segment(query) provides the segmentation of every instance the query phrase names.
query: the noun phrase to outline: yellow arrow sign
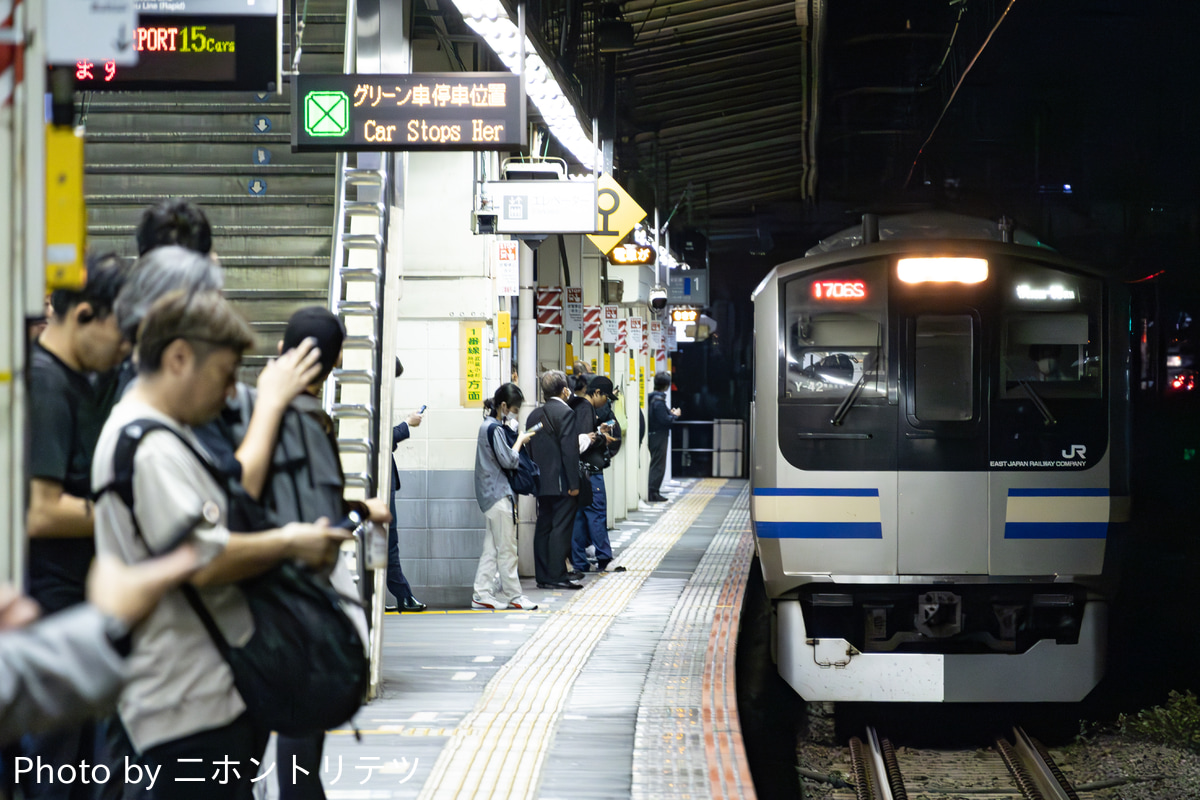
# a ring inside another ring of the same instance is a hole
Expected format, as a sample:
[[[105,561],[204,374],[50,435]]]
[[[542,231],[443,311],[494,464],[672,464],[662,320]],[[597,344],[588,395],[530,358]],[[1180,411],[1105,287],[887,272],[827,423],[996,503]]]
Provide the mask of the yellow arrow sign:
[[[620,185],[608,174],[602,174],[598,181],[596,234],[589,234],[588,237],[601,252],[607,255],[647,214]]]

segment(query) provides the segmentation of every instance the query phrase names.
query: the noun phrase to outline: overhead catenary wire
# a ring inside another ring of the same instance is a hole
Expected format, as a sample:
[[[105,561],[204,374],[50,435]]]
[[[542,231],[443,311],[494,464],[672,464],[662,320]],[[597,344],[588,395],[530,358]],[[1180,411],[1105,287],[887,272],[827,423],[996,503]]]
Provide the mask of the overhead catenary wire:
[[[909,185],[920,158],[934,136],[941,122],[955,98],[965,79],[987,46],[1017,0],[1009,0],[1008,4],[994,25],[977,52],[958,79],[938,118],[926,139],[919,149],[911,165],[903,185],[904,188]]]

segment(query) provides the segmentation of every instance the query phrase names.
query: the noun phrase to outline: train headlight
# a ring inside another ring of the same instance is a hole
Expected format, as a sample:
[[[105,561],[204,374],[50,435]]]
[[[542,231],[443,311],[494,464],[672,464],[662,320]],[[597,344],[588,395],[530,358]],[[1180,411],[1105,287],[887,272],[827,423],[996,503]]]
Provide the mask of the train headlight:
[[[954,282],[966,284],[980,283],[988,278],[988,260],[979,258],[955,257],[918,257],[899,259],[898,264],[898,276],[901,281],[907,283],[937,282],[942,283]]]

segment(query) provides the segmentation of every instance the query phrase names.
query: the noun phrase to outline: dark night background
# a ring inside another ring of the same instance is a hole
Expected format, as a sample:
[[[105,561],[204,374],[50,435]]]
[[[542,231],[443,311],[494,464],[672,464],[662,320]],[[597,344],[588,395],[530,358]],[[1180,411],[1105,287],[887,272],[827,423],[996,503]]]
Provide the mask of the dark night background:
[[[689,225],[709,235],[713,317],[719,322],[715,340],[685,346],[675,363],[681,402],[688,417],[745,416],[752,342],[750,292],[774,265],[798,257],[825,235],[859,224],[862,212],[886,214],[936,208],[998,220],[1004,215],[1064,254],[1128,280],[1167,270],[1163,278],[1173,286],[1190,286],[1196,276],[1197,230],[1200,50],[1193,41],[1200,26],[1200,3],[1183,0],[1016,1],[966,78],[919,161],[916,155],[944,108],[949,91],[1009,3],[889,2],[882,0],[836,0],[830,3],[821,60],[816,196],[754,206],[756,229],[765,233],[752,238],[723,237],[724,220],[690,208],[691,219],[673,223],[673,236]],[[954,32],[953,52],[939,71],[950,32]],[[684,192],[674,185],[668,197],[672,206]]]

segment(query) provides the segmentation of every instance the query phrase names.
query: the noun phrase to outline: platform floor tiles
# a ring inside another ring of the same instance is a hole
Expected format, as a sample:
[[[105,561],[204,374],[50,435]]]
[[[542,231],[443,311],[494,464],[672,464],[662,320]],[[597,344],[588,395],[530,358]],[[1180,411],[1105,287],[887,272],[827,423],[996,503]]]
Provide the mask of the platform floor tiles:
[[[753,797],[748,776],[731,755],[741,744],[730,684],[729,720],[721,692],[725,645],[713,646],[717,631],[737,622],[731,598],[738,598],[752,552],[745,481],[710,479],[674,481],[667,487],[670,503],[644,506],[611,532],[615,560],[627,572],[587,575],[583,591],[542,591],[526,580],[528,595],[540,604],[538,611],[438,611],[386,616],[382,694],[357,715],[358,736],[349,728],[327,734],[322,774],[328,800],[471,799],[586,800],[616,798]],[[260,781],[260,797],[278,798],[275,775]],[[274,764],[277,776],[288,779],[290,765]],[[716,721],[702,731],[702,714]],[[274,765],[273,747],[263,764]]]

